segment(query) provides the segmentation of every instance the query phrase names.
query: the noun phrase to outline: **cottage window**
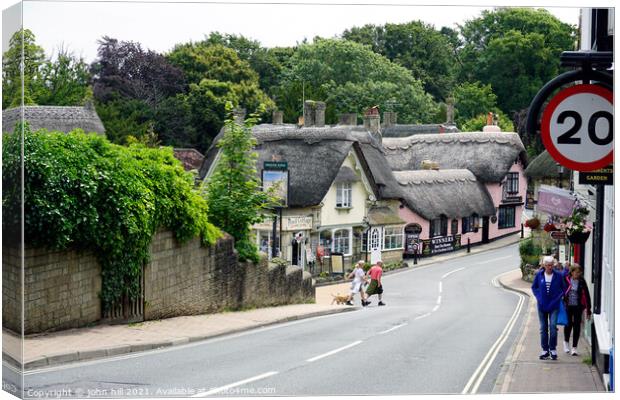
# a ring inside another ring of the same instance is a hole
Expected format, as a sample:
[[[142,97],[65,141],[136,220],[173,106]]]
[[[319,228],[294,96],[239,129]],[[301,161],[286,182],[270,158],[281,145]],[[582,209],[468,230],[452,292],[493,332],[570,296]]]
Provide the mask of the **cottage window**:
[[[403,228],[399,226],[395,227],[384,227],[384,249],[388,250],[391,249],[399,249],[403,248]]]
[[[330,256],[331,252],[332,240],[332,234],[331,230],[324,230],[319,232],[319,244],[323,249],[325,257],[326,256]]]
[[[513,206],[505,207],[507,206],[500,206],[498,213],[498,229],[510,228],[515,227],[515,207]]]
[[[441,218],[434,219],[430,221],[430,231],[431,237],[442,236],[447,236],[448,232],[447,227],[447,217],[443,216],[439,217]]]
[[[348,208],[352,207],[352,190],[350,182],[346,182],[337,184],[336,193],[337,197],[336,202],[336,208]]]
[[[504,188],[506,194],[508,194],[513,195],[518,193],[519,191],[519,173],[515,172],[511,172],[507,174],[506,180]]]
[[[341,229],[334,232],[333,241],[333,252],[341,253],[346,255],[351,253],[350,250],[351,230],[347,229]]]
[[[451,223],[451,235],[454,235],[458,234],[458,219],[453,219]]]
[[[474,232],[475,231],[479,221],[478,222],[478,217],[476,214],[472,214],[474,215],[468,217],[464,217],[462,220],[462,233]]]

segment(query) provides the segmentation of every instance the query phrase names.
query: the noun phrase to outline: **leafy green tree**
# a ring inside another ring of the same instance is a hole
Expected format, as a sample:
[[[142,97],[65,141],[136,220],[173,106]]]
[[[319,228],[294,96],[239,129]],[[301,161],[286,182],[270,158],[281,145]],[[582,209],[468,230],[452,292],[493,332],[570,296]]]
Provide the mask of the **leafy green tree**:
[[[2,89],[3,93],[2,97],[3,109],[20,106],[22,102],[22,94],[25,105],[36,104],[36,98],[37,88],[40,78],[39,70],[45,61],[45,56],[43,48],[37,45],[35,41],[35,36],[29,29],[23,29],[18,31],[13,34],[9,42],[9,48],[3,55]],[[23,94],[22,91],[22,80],[21,65],[22,59],[24,64],[23,77]]]
[[[128,136],[133,136],[138,138],[146,134],[154,122],[153,114],[155,110],[143,101],[124,97],[117,95],[105,102],[95,102],[97,112],[104,125],[107,138],[116,144],[125,144]]]
[[[479,81],[485,84],[490,84],[498,98],[497,104],[507,114],[520,110],[528,106],[532,98],[541,86],[560,72],[559,57],[562,51],[573,50],[575,41],[575,28],[560,21],[546,10],[523,8],[499,8],[492,11],[483,11],[480,17],[466,22],[460,29],[464,44],[458,53],[462,65],[460,81]]]
[[[484,85],[479,82],[470,83],[464,82],[455,87],[453,95],[454,96],[456,116],[455,120],[458,125],[479,115],[484,114],[497,108],[497,96],[494,94],[490,85]]]
[[[240,83],[245,81],[258,82],[258,74],[253,70],[248,62],[241,59],[234,50],[220,45],[209,45],[203,42],[189,43],[178,45],[167,55],[168,60],[174,65],[182,69],[187,77],[188,83],[193,83],[198,84],[204,79],[216,80],[223,82]]]
[[[82,105],[92,94],[89,85],[90,79],[89,66],[85,63],[83,59],[75,57],[66,50],[61,48],[55,60],[45,62],[42,66],[40,72],[40,86],[37,91],[36,98],[38,104],[49,105],[67,106]]]
[[[206,184],[206,198],[209,205],[209,220],[231,235],[235,238],[235,245],[241,260],[247,260],[258,261],[258,251],[250,236],[250,230],[252,225],[263,220],[263,210],[273,204],[273,196],[268,192],[261,191],[256,169],[257,155],[253,150],[257,140],[252,136],[252,128],[258,121],[258,114],[251,115],[242,125],[234,121],[232,113],[233,106],[231,102],[227,102],[225,106],[228,118],[225,122],[225,132],[218,144],[221,153],[221,157],[212,175]]]
[[[432,110],[437,107],[431,96],[424,92],[421,82],[413,77],[410,71],[373,52],[370,47],[346,40],[334,39],[316,39],[314,43],[300,45],[290,60],[291,68],[286,70],[278,94],[278,105],[284,110],[287,120],[293,120],[300,114],[303,98],[317,100],[346,100],[348,104],[337,104],[332,101],[327,103],[326,122],[335,122],[337,112],[358,110],[377,105],[385,109],[388,104],[366,103],[367,100],[361,98],[354,104],[354,96],[346,94],[347,89],[354,90],[356,95],[362,94],[363,88],[373,87],[382,91],[374,98],[396,104],[409,104],[414,103],[420,105],[421,109],[403,109],[399,117],[403,121],[423,120],[419,114],[425,109]],[[414,98],[403,98],[404,93]]]
[[[375,52],[384,56],[391,61],[403,66],[410,70],[415,78],[419,79],[423,82],[425,90],[434,96],[436,100],[444,99],[449,93],[455,81],[455,65],[453,41],[454,37],[448,30],[438,31],[431,25],[426,24],[421,21],[413,21],[408,23],[398,24],[387,24],[379,26],[369,24],[362,27],[355,27],[345,31],[342,35],[344,39],[353,41],[370,46]]]

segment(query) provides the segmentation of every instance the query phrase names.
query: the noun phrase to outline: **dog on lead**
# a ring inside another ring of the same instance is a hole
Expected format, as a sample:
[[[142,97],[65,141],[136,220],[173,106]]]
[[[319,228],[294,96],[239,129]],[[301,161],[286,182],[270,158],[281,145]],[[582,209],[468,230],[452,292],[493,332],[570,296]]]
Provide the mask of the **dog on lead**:
[[[344,305],[348,300],[348,296],[346,295],[342,295],[338,293],[338,294],[335,295],[333,294],[330,295],[334,298],[333,299],[331,303],[332,305],[335,303],[338,305]]]

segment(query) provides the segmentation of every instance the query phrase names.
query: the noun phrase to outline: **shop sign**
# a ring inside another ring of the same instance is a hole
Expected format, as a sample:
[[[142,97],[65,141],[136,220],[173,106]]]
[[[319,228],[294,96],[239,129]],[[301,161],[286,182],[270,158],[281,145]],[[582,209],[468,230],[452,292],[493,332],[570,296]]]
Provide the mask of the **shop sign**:
[[[564,217],[571,215],[576,199],[569,191],[544,185],[539,190],[537,209],[538,212],[544,212],[553,215]]]
[[[313,218],[310,216],[285,216],[283,222],[283,230],[291,231],[308,230],[312,230],[313,226]]]
[[[600,185],[613,185],[613,165],[593,171],[589,172],[579,172],[579,184]]]
[[[424,246],[423,254],[428,255],[432,255],[456,250],[461,247],[461,235],[460,234],[456,235],[452,235],[423,240]]]

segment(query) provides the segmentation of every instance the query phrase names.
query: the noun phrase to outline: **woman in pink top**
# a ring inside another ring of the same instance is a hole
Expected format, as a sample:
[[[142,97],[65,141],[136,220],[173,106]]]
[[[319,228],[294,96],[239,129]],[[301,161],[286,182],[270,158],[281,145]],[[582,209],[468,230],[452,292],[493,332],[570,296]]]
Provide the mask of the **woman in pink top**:
[[[377,261],[377,263],[370,268],[367,274],[371,280],[366,292],[367,298],[377,293],[379,300],[378,306],[383,306],[386,304],[382,302],[383,289],[381,280],[382,274],[382,261]]]

